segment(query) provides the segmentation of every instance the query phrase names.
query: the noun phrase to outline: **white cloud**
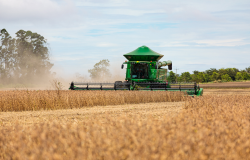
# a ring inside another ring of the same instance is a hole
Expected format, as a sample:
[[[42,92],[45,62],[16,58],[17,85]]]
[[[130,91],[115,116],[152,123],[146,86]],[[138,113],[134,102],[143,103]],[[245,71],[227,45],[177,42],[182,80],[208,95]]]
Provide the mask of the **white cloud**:
[[[34,21],[48,21],[53,22],[67,18],[67,17],[75,12],[74,7],[72,2],[68,0],[64,0],[60,2],[60,4],[55,1],[51,0],[0,0],[0,22],[23,22],[23,21],[27,23]]]
[[[155,13],[165,13],[165,11],[161,9],[162,10],[146,10],[130,9],[114,9],[110,10],[105,10],[105,12],[103,13],[110,14],[122,15],[137,16],[143,16],[141,15],[152,13],[150,14]]]
[[[127,6],[129,1],[127,0],[76,0],[75,2],[76,6],[94,7],[116,7]]]
[[[103,42],[105,43],[100,43],[96,45],[99,47],[113,47],[117,45],[113,43],[109,43]]]
[[[171,42],[169,43],[165,43],[158,46],[161,47],[185,47],[190,46],[190,45],[178,43],[179,42],[174,43],[173,41],[173,43]]]
[[[213,40],[203,40],[193,41],[196,43],[200,44],[204,44],[208,46],[229,46],[227,47],[240,46],[250,44],[250,42],[243,41],[245,40],[243,39],[225,39],[223,40],[215,39]]]

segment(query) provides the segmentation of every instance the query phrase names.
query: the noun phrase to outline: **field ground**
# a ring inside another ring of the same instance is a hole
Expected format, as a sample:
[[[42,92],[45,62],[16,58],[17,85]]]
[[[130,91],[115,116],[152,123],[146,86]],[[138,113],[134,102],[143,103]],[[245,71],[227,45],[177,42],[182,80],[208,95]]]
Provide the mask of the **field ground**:
[[[216,95],[226,95],[235,94],[240,95],[238,94],[242,95],[246,94],[250,94],[250,89],[246,88],[247,89],[204,89],[204,93],[202,94],[207,95],[213,94]]]
[[[158,159],[239,159],[249,159],[250,155],[250,123],[249,119],[250,115],[250,89],[230,89],[204,89],[204,96],[192,98],[181,98],[179,94],[172,96],[164,92],[152,92],[155,94],[151,96],[149,92],[75,92],[75,97],[70,97],[67,93],[74,93],[70,91],[63,93],[60,97],[74,98],[76,101],[70,102],[60,99],[59,103],[76,104],[81,103],[79,97],[83,94],[91,100],[91,105],[81,102],[86,106],[69,109],[63,105],[60,105],[63,109],[54,108],[34,111],[0,112],[0,159],[105,159]],[[24,101],[29,102],[29,104],[41,105],[45,105],[44,100],[40,104],[39,96],[56,106],[57,102],[57,95],[53,93],[34,92],[18,92],[25,97]],[[8,105],[6,110],[11,109],[10,104],[17,104],[21,102],[21,96],[8,91],[10,98],[2,99],[6,101]],[[160,94],[168,96],[163,102],[154,102],[160,100],[156,97]],[[12,96],[19,97],[19,101],[15,101]],[[31,98],[33,94],[34,101],[25,101]],[[100,98],[91,99],[91,96],[96,96]],[[21,108],[12,107],[12,109],[20,110]],[[126,104],[117,105],[120,101]],[[3,98],[5,92],[0,92]],[[23,109],[28,106],[22,104]],[[122,97],[124,100],[117,100]],[[102,105],[103,103],[112,105]],[[143,99],[144,96],[148,97]]]
[[[248,81],[246,82],[229,82],[217,83],[201,84],[200,85],[201,88],[206,88],[217,89],[219,88],[224,89],[228,88],[228,89],[232,88],[231,89],[249,88],[250,90],[250,82]]]
[[[123,115],[135,115],[139,113],[142,115],[150,115],[158,117],[167,116],[171,117],[177,115],[183,108],[184,102],[160,102],[158,103],[152,103],[130,104],[120,105],[98,106],[90,107],[78,109],[76,108],[72,109],[50,110],[34,111],[12,112],[0,112],[0,116],[1,126],[8,126],[12,125],[16,123],[24,125],[43,123],[49,122],[54,119],[58,120],[61,123],[69,122],[78,123],[85,120],[91,116],[101,118],[106,114],[112,117],[115,117]],[[240,95],[250,95],[250,89],[204,89],[204,95],[231,95],[235,94]]]
[[[44,123],[49,122],[54,119],[58,120],[61,123],[69,122],[78,123],[85,120],[90,117],[96,117],[101,118],[107,114],[112,117],[115,117],[123,115],[135,115],[139,113],[142,115],[150,115],[158,117],[167,116],[171,117],[172,116],[176,116],[183,108],[184,102],[161,102],[157,103],[151,103],[131,104],[119,105],[97,106],[78,109],[76,108],[72,109],[50,110],[34,111],[12,112],[0,112],[0,116],[1,126],[5,126],[14,124],[18,122],[18,124],[27,125],[31,124]],[[204,95],[235,95],[233,94],[242,95],[250,95],[250,89],[204,89]]]
[[[111,117],[118,117],[126,115],[129,116],[134,116],[140,113],[140,115],[147,115],[147,116],[151,115],[159,118],[163,116],[171,117],[177,115],[181,111],[184,102],[161,102],[159,103],[151,103],[139,104],[119,105],[101,106],[97,106],[79,109],[66,109],[62,110],[40,111],[35,111],[13,112],[0,112],[0,116],[1,126],[11,126],[17,123],[20,125],[27,125],[41,123],[48,123],[52,121],[56,120],[61,123],[80,123],[91,117],[97,117],[100,119],[106,118],[105,115],[109,115]]]

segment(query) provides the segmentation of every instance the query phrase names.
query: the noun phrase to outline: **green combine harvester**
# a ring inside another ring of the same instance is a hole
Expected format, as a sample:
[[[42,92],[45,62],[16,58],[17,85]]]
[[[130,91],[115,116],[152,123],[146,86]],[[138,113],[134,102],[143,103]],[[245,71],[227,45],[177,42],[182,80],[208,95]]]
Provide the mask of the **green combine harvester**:
[[[191,96],[201,96],[203,93],[203,89],[198,87],[200,86],[195,83],[170,83],[170,75],[168,70],[172,70],[172,61],[169,60],[161,62],[159,61],[164,55],[155,52],[146,46],[142,46],[129,53],[123,55],[128,61],[124,62],[121,67],[123,69],[125,64],[127,65],[126,72],[126,77],[124,82],[120,81],[116,81],[115,83],[94,83],[76,82],[72,82],[69,89],[74,90],[136,90],[157,91],[182,91],[186,93]],[[168,69],[163,69],[164,66],[168,66]]]

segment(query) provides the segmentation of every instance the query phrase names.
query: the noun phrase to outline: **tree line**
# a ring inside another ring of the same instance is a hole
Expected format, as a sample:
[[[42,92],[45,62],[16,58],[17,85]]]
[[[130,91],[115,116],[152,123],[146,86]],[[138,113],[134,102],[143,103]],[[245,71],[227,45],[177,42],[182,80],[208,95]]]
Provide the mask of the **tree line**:
[[[214,82],[226,82],[235,81],[246,80],[250,80],[250,67],[240,70],[236,68],[222,68],[217,70],[216,68],[211,68],[202,72],[197,71],[193,71],[193,74],[192,74],[188,72],[184,72],[180,74],[176,74],[172,71],[170,71],[170,76],[171,82],[195,82],[199,83]]]
[[[47,76],[51,74],[50,71],[53,65],[50,61],[50,57],[48,44],[46,39],[38,33],[34,33],[30,31],[19,30],[16,34],[16,38],[12,38],[6,29],[2,29],[0,33],[0,80],[1,84],[8,83],[25,83],[29,82],[38,81],[42,78]]]

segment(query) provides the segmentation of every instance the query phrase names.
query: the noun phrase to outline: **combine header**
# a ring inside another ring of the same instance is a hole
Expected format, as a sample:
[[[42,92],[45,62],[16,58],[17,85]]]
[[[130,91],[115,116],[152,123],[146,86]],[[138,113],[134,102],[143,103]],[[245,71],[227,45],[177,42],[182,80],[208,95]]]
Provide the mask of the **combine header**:
[[[72,82],[69,89],[74,90],[143,90],[154,91],[158,90],[163,91],[181,91],[186,92],[188,95],[195,96],[193,95],[200,96],[203,94],[203,89],[199,87],[196,83],[188,84],[187,83],[181,84],[170,83],[170,75],[168,70],[172,70],[172,61],[168,60],[169,61],[158,62],[164,56],[156,52],[155,52],[146,46],[142,46],[131,52],[123,55],[128,60],[123,63],[121,67],[123,69],[125,64],[127,65],[126,72],[126,77],[124,82],[120,81],[116,81],[115,83],[92,83],[76,82]],[[163,69],[164,66],[168,66],[168,69]]]

